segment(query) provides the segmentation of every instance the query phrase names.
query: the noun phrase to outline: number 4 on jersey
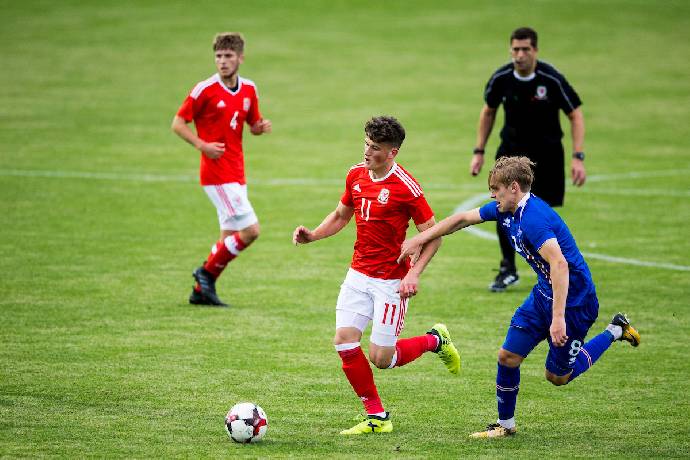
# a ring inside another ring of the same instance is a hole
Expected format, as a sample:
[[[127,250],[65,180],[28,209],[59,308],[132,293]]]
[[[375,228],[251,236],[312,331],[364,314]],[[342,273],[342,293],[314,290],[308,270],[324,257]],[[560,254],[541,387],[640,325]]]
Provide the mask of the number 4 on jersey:
[[[239,113],[239,111],[235,111],[233,116],[230,122],[230,127],[234,130],[236,130],[238,125],[237,120]]]

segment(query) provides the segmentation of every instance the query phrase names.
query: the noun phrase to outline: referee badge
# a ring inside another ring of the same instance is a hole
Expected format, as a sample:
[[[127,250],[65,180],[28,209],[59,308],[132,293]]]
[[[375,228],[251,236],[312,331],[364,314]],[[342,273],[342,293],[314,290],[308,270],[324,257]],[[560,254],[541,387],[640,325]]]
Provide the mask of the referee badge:
[[[535,94],[536,99],[543,100],[547,98],[547,89],[545,86],[539,85],[541,86],[537,86],[536,91],[536,96]]]
[[[378,202],[385,205],[388,201],[390,193],[388,189],[384,188],[383,187],[380,192],[377,199]]]

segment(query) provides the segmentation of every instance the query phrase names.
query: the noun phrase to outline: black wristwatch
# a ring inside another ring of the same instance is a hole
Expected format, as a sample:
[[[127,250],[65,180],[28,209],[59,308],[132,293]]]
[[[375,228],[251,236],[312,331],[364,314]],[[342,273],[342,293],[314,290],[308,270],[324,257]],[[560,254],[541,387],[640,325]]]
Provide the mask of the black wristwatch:
[[[572,157],[573,159],[577,159],[584,162],[585,156],[584,152],[580,151],[572,153]]]
[[[486,151],[482,148],[475,147],[473,151],[473,154],[478,154],[483,155],[485,152]]]

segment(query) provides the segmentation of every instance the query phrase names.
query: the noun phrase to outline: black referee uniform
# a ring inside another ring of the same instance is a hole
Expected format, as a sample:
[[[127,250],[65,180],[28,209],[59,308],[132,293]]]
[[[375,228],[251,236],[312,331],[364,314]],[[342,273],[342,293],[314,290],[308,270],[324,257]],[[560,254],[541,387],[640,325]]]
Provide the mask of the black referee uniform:
[[[534,180],[531,191],[553,207],[562,205],[565,191],[564,149],[561,141],[563,136],[559,116],[559,109],[568,114],[578,108],[582,103],[578,95],[562,74],[552,66],[542,61],[537,61],[535,72],[529,77],[520,77],[511,63],[504,65],[493,74],[487,83],[484,96],[486,104],[493,109],[497,109],[499,105],[503,105],[505,116],[505,123],[500,133],[501,141],[496,154],[496,158],[504,156],[526,156],[536,163]],[[502,267],[507,264],[509,269],[515,270],[515,254],[510,242],[496,226],[503,255]]]

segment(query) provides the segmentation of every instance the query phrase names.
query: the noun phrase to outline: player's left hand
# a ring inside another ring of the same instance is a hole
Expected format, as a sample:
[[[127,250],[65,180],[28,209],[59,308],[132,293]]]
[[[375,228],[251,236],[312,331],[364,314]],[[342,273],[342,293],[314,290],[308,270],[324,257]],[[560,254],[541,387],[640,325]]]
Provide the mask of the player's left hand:
[[[303,226],[299,226],[294,230],[292,242],[296,246],[299,244],[306,244],[312,242],[314,239],[312,231],[307,228]]]
[[[270,120],[262,119],[250,127],[251,133],[255,135],[259,135],[265,133],[270,133],[272,129],[272,124]]]
[[[421,252],[423,244],[419,240],[418,236],[405,240],[401,246],[401,251],[400,255],[397,260],[397,263],[401,263],[408,256],[410,259],[411,266],[414,266]]]
[[[405,299],[413,296],[417,294],[418,289],[419,277],[416,273],[412,271],[408,271],[406,275],[401,281],[398,291],[401,299]]]
[[[550,332],[551,340],[554,346],[559,347],[565,345],[568,339],[566,332],[566,323],[564,318],[553,318],[550,328]]]
[[[573,184],[577,186],[581,186],[585,183],[586,179],[586,173],[583,161],[577,159],[573,159],[571,165],[571,172],[572,180]]]

